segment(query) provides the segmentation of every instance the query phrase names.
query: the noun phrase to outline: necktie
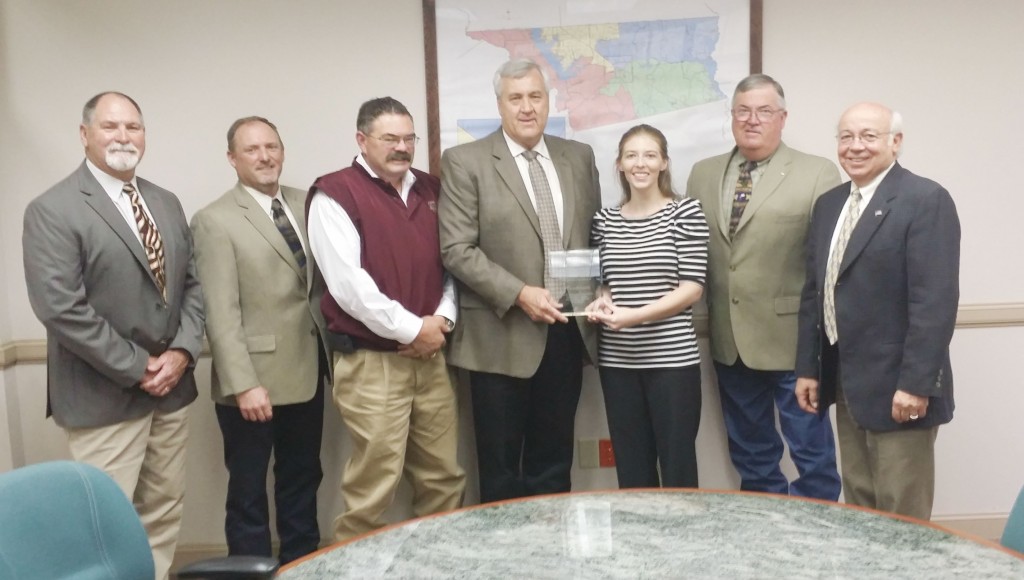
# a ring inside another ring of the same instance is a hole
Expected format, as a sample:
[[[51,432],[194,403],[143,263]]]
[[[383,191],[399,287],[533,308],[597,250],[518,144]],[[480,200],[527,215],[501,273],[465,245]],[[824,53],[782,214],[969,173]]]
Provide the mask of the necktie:
[[[128,196],[132,207],[133,216],[146,253],[148,264],[154,276],[157,286],[166,302],[167,298],[163,243],[157,227],[148,214],[144,211],[139,194],[131,183],[125,183],[121,191]]]
[[[560,301],[567,290],[563,279],[551,277],[549,257],[551,252],[563,250],[562,240],[555,207],[550,186],[542,167],[537,159],[538,152],[529,150],[523,152],[522,156],[528,160],[528,171],[534,193],[537,213],[541,228],[541,235],[545,254],[544,285],[554,299]]]
[[[740,165],[740,172],[735,191],[729,223],[729,235],[730,239],[734,236],[736,229],[751,195],[753,187],[751,173],[757,164],[755,161],[748,161]]]
[[[281,203],[278,198],[273,198],[271,206],[274,224],[282,235],[286,242],[300,268],[305,272],[306,261],[306,257],[299,238],[290,221],[284,211]]]
[[[860,214],[861,192],[854,186],[850,195],[848,211],[826,267],[824,302],[824,318],[826,335],[831,345],[838,341],[835,307],[835,288],[842,260],[852,232]]]

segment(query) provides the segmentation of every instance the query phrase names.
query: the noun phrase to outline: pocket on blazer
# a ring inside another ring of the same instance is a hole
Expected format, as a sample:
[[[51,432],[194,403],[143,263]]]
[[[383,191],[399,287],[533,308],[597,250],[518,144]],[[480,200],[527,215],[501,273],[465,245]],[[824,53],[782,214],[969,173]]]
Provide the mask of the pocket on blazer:
[[[248,352],[253,353],[272,352],[276,350],[276,339],[275,335],[261,335],[255,336],[246,337],[247,348]]]
[[[774,305],[776,314],[795,314],[799,312],[800,304],[800,296],[788,296],[786,297],[781,297],[775,298]]]

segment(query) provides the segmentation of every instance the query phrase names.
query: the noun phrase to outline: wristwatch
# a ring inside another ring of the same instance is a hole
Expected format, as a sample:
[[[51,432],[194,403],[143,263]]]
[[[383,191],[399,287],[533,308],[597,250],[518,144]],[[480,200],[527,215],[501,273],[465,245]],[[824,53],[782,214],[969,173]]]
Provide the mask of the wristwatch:
[[[452,320],[442,316],[443,320],[444,318],[446,328],[448,332],[452,332],[454,330],[455,326],[455,322]]]

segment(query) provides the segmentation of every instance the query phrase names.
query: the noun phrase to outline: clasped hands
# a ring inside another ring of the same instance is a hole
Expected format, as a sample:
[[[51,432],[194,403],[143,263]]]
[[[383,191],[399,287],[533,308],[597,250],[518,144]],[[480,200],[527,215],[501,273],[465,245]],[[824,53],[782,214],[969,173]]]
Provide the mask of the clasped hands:
[[[422,316],[423,323],[419,332],[412,342],[404,345],[400,343],[397,353],[401,356],[426,360],[434,357],[446,343],[445,335],[449,332],[445,318],[439,315]]]
[[[599,323],[612,330],[619,330],[633,326],[640,322],[636,314],[636,309],[614,305],[609,294],[602,294],[583,309],[587,314],[587,320],[592,323]]]
[[[166,351],[157,356],[149,356],[145,372],[139,384],[140,388],[152,396],[159,397],[166,396],[177,384],[190,362],[190,355],[181,349],[174,348]]]

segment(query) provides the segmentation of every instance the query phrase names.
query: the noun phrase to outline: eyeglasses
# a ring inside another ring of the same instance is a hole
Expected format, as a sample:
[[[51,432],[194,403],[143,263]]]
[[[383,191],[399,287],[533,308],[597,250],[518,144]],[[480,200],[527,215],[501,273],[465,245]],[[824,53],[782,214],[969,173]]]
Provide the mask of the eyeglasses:
[[[883,135],[888,135],[892,132],[878,132],[868,131],[855,136],[853,133],[842,133],[837,135],[836,138],[839,144],[845,146],[852,145],[855,141],[859,140],[862,144],[869,145],[876,143]]]
[[[784,110],[785,109],[773,109],[765,107],[754,110],[745,107],[742,107],[731,110],[732,117],[737,121],[744,122],[750,119],[753,114],[761,122],[767,122],[771,120],[775,114]]]
[[[415,134],[400,136],[392,134],[386,134],[382,136],[367,135],[367,136],[380,141],[390,148],[398,147],[399,143],[404,142],[406,146],[411,147],[418,143],[421,138]]]

